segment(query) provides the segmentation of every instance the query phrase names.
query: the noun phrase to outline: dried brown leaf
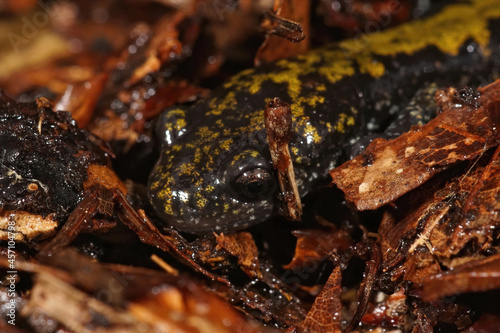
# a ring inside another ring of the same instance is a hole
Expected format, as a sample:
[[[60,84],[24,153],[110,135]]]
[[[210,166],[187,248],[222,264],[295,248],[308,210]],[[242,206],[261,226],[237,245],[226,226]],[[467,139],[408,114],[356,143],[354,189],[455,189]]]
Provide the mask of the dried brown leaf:
[[[296,230],[292,232],[297,238],[297,242],[294,256],[290,263],[283,267],[286,269],[300,269],[313,262],[320,262],[325,260],[333,253],[338,253],[347,249],[354,245],[353,241],[346,231],[332,227],[328,230]]]
[[[129,80],[127,85],[131,85],[136,83],[143,79],[147,74],[158,71],[163,64],[180,56],[182,52],[182,42],[178,39],[179,35],[178,25],[186,18],[188,12],[179,10],[172,15],[166,15],[160,19],[154,28],[152,37],[149,45],[145,53],[145,59],[143,63],[135,69]]]
[[[335,169],[330,171],[333,181],[360,210],[376,209],[396,199],[411,190],[419,186],[437,173],[448,168],[457,161],[477,158],[487,149],[498,144],[500,138],[497,131],[500,115],[500,80],[476,91],[468,90],[465,97],[462,90],[451,89],[437,97],[443,112],[425,126],[414,128],[410,131],[391,141],[380,139],[374,141],[363,154]]]
[[[327,281],[322,291],[315,301],[306,318],[300,328],[303,333],[324,333],[341,332],[341,317],[342,305],[340,297],[342,292],[341,282],[342,278],[340,267],[336,266]]]
[[[500,148],[497,148],[489,163],[485,168],[481,168],[479,174],[474,177],[471,175],[466,175],[467,178],[473,178],[469,182],[474,181],[471,192],[463,206],[460,217],[456,223],[452,225],[451,231],[447,235],[447,239],[443,239],[440,243],[434,242],[436,253],[444,255],[448,257],[459,252],[466,244],[473,240],[477,249],[490,246],[488,245],[494,238],[494,233],[500,226],[500,203],[498,199],[500,195]],[[447,232],[450,228],[441,227],[442,233]]]
[[[70,83],[67,85],[64,93],[60,95],[56,102],[55,110],[63,110],[71,112],[72,116],[78,123],[79,127],[84,128],[91,118],[100,95],[108,78],[108,73],[97,73],[90,79],[84,82],[80,82]]]
[[[247,232],[239,232],[232,234],[224,234],[216,235],[217,244],[226,250],[232,255],[236,257],[240,266],[248,276],[255,278],[262,278],[262,273],[260,270],[260,265],[258,257],[258,250],[251,234]]]
[[[418,282],[427,275],[439,272],[439,265],[437,261],[448,257],[464,248],[453,246],[453,228],[461,217],[460,210],[481,174],[486,159],[482,159],[475,164],[473,169],[460,167],[441,174],[420,188],[397,201],[397,207],[386,212],[379,228],[380,242],[383,255],[383,268],[385,272],[392,271],[392,278],[396,280],[401,277],[414,282]],[[462,175],[463,170],[467,171],[467,176]],[[406,261],[405,265],[396,267]]]

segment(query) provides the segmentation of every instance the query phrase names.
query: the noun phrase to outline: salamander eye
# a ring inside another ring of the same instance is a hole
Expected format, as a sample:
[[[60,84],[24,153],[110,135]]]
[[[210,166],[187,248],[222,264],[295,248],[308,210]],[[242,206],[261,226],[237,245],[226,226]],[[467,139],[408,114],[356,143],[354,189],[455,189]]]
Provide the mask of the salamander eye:
[[[262,168],[255,168],[243,172],[233,179],[230,184],[235,192],[242,197],[249,200],[252,200],[260,198],[266,195],[275,188],[275,178],[272,172]]]

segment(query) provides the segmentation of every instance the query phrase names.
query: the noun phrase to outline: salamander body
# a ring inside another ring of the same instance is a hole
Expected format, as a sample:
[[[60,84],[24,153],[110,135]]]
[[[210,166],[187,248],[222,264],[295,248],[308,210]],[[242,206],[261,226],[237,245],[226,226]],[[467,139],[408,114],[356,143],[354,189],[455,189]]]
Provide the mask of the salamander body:
[[[265,220],[275,213],[278,204],[276,179],[271,165],[264,124],[264,107],[272,98],[277,97],[291,105],[294,121],[294,136],[290,144],[300,194],[305,196],[338,160],[343,148],[368,128],[375,129],[382,124],[423,85],[429,83],[462,85],[471,77],[490,74],[489,69],[499,67],[500,6],[496,0],[474,0],[466,3],[450,5],[430,18],[411,22],[393,29],[328,46],[303,55],[239,73],[222,86],[214,90],[210,98],[201,101],[189,108],[180,107],[167,110],[162,115],[158,126],[163,143],[160,157],[149,178],[149,198],[159,218],[182,231],[197,233],[243,228]]]

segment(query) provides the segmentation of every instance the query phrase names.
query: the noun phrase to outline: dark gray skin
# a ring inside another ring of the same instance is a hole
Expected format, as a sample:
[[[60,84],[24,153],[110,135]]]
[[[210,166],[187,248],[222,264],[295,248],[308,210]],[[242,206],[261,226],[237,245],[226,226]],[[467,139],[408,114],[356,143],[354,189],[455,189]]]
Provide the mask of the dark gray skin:
[[[149,178],[149,197],[158,217],[178,230],[194,233],[202,233],[240,229],[264,221],[275,214],[279,205],[277,180],[271,164],[264,125],[263,111],[267,102],[276,97],[291,105],[294,118],[294,135],[290,143],[297,182],[301,196],[306,195],[338,162],[344,148],[369,130],[377,130],[388,124],[401,105],[405,105],[418,89],[431,83],[442,85],[461,85],[471,77],[496,67],[500,60],[498,52],[499,21],[494,18],[484,17],[478,10],[477,19],[484,19],[490,33],[489,43],[481,45],[474,37],[460,36],[468,32],[451,31],[465,42],[458,45],[437,44],[431,35],[427,44],[417,39],[411,29],[394,29],[367,37],[366,42],[370,47],[352,51],[353,42],[338,44],[295,58],[280,61],[274,64],[242,72],[214,91],[209,99],[198,102],[191,108],[174,108],[163,112],[158,126],[162,142],[161,155]],[[448,34],[446,20],[453,24],[453,10],[448,18],[429,18],[423,24],[429,24],[435,34]],[[391,39],[394,50],[392,54],[378,48],[381,40],[387,44],[387,39]],[[367,68],[363,67],[366,62],[378,65]],[[471,4],[471,14],[478,4]],[[418,24],[414,29],[423,29]],[[413,47],[413,38],[418,45]]]

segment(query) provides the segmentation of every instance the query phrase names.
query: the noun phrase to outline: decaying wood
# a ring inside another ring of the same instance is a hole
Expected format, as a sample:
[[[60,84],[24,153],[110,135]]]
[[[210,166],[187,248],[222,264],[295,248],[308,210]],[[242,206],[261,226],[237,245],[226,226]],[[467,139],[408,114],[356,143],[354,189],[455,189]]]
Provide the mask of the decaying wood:
[[[266,331],[266,329],[246,320],[222,301],[204,290],[186,277],[177,277],[156,271],[116,265],[103,265],[94,262],[72,250],[64,250],[59,254],[46,259],[46,263],[58,268],[36,264],[20,263],[19,269],[28,269],[34,273],[34,284],[27,303],[22,309],[21,315],[34,317],[41,315],[49,317],[73,332],[160,332],[238,332],[242,330],[249,332]],[[156,287],[157,292],[150,292]]]

